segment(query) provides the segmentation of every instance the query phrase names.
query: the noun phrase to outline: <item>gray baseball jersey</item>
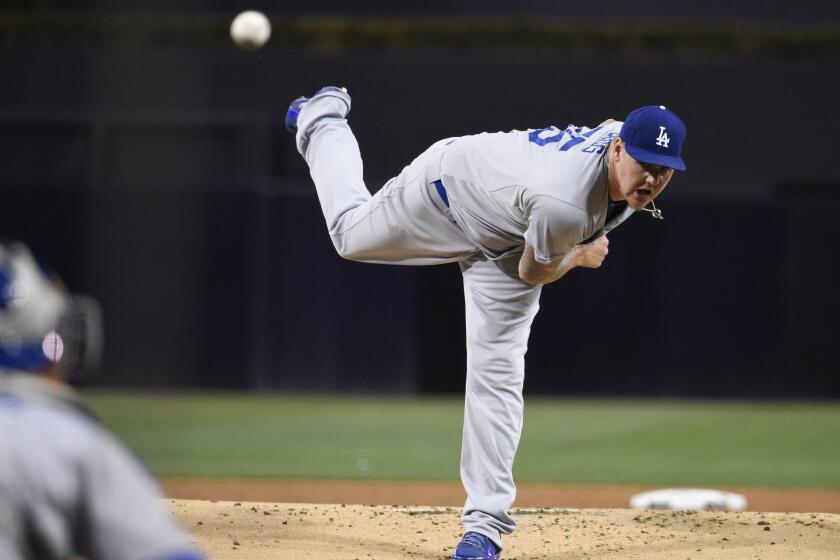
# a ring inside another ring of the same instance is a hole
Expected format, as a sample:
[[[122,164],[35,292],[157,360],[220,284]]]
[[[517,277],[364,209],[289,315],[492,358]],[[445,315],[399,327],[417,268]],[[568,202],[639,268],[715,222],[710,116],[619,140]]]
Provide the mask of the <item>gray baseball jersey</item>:
[[[70,388],[40,378],[33,374],[0,374],[0,475],[0,557],[6,560],[63,560],[80,557],[90,560],[185,560],[201,558],[186,534],[178,528],[166,508],[155,482],[138,461],[111,435],[83,411]]]
[[[450,140],[441,159],[440,172],[455,219],[488,257],[495,258],[510,251],[519,251],[525,243],[533,247],[537,261],[547,263],[561,257],[574,246],[607,226],[610,230],[634,212],[628,209],[610,224],[604,224],[608,200],[606,160],[603,156],[608,144],[620,132],[621,122],[616,122],[602,128],[574,127],[478,134]]]
[[[461,519],[466,530],[488,535],[501,549],[501,534],[511,533],[517,525],[507,512],[516,497],[511,469],[522,429],[524,361],[531,324],[538,310],[541,287],[524,284],[519,278],[517,266],[525,243],[534,247],[536,258],[545,263],[561,257],[576,244],[614,228],[634,212],[627,208],[606,223],[609,193],[605,153],[610,141],[620,132],[621,122],[594,129],[575,127],[482,134],[441,140],[430,147],[372,196],[363,182],[361,154],[346,118],[351,102],[346,94],[330,91],[312,97],[300,110],[296,140],[298,149],[307,161],[334,246],[342,257],[359,261],[417,265],[458,262],[463,274],[466,316],[467,368],[461,463],[461,477],[468,496]]]

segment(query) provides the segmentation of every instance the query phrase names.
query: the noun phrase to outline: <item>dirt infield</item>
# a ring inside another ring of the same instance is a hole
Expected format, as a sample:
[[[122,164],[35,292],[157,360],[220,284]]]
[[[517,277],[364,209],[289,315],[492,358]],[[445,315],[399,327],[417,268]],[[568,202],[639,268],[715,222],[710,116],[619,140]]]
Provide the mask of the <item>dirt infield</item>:
[[[189,479],[168,478],[161,481],[167,497],[181,499],[299,503],[387,505],[432,505],[457,507],[464,503],[465,495],[459,483],[371,482],[241,479]],[[627,508],[631,495],[654,488],[643,486],[583,485],[519,484],[516,505],[520,507],[589,508]],[[840,513],[840,490],[830,489],[716,488],[746,495],[748,511],[777,512],[809,512]]]
[[[623,509],[518,509],[512,512],[520,528],[505,540],[504,559],[610,560],[627,559],[664,560],[679,559],[778,560],[791,558],[817,560],[837,558],[840,547],[840,514],[687,512],[647,511]],[[199,546],[215,560],[239,559],[260,560],[274,559],[357,560],[447,559],[460,534],[459,508],[416,508],[376,506],[171,500],[171,507],[179,521],[194,534]]]
[[[371,482],[229,479],[190,479],[163,479],[164,490],[172,498],[172,510],[211,558],[260,560],[278,558],[328,560],[391,560],[411,558],[446,559],[460,536],[459,509],[465,498],[462,488],[456,483]],[[749,512],[668,512],[625,509],[632,495],[652,488],[640,486],[589,486],[520,484],[515,515],[520,529],[505,539],[504,559],[570,559],[587,560],[648,559],[652,560],[725,558],[734,560],[837,559],[840,540],[840,490],[720,488],[746,494]]]

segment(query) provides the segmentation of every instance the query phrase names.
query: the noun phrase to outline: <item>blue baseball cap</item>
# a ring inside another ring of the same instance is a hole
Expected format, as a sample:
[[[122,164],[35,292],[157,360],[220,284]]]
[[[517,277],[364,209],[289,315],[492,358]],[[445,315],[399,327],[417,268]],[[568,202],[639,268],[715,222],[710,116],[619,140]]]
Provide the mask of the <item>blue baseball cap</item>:
[[[664,166],[682,171],[686,170],[686,165],[681,156],[681,149],[687,133],[685,125],[679,117],[662,105],[651,105],[636,109],[629,113],[622,126],[620,137],[624,143],[626,149],[632,158],[645,163]]]

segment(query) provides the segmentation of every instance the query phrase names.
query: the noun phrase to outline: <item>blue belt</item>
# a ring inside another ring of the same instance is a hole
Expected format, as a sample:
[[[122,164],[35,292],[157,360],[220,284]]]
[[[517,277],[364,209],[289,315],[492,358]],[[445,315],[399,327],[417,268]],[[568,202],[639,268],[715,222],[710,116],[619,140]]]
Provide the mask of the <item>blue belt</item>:
[[[451,207],[450,206],[447,193],[445,189],[441,180],[435,180],[434,184],[440,197],[444,203],[447,208]]]

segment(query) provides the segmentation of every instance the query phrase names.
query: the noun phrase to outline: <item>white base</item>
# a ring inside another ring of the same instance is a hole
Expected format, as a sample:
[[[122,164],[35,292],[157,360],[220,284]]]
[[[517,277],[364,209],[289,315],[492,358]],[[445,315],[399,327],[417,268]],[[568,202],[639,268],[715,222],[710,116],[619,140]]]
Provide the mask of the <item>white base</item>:
[[[746,496],[734,493],[708,489],[670,488],[641,493],[633,496],[630,501],[630,508],[645,509],[690,510],[743,511],[746,507]]]

